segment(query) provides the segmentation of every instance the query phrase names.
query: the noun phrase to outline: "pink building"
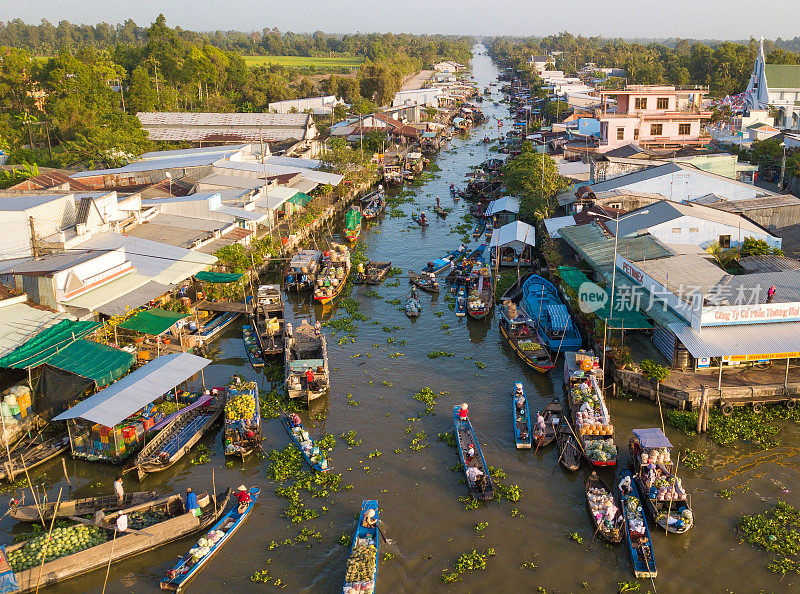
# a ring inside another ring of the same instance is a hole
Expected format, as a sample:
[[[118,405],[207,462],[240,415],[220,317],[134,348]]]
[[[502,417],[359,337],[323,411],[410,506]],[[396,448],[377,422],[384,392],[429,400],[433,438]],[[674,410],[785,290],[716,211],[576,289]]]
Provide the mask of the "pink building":
[[[701,111],[702,98],[708,91],[700,87],[686,88],[656,85],[629,85],[621,90],[600,90],[601,102],[601,113],[599,117],[601,123],[600,152],[634,142],[647,147],[680,147],[703,144],[711,139],[701,130],[701,122],[711,117],[711,111]],[[616,113],[607,112],[607,97],[614,97],[617,102]]]

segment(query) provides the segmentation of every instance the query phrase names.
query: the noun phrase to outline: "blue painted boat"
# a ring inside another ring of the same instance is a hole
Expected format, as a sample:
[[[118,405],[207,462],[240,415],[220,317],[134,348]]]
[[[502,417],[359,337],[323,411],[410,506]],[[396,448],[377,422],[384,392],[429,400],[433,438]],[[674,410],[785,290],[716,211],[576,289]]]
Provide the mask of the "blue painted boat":
[[[468,491],[474,499],[481,501],[491,500],[494,496],[494,490],[484,457],[469,418],[461,419],[459,415],[460,407],[456,405],[453,410],[454,424],[458,453],[467,481]],[[475,466],[484,473],[485,479],[483,488],[476,482],[470,481],[466,471],[469,466]],[[470,445],[475,450],[472,459],[468,461]]]
[[[235,507],[226,513],[192,549],[188,552],[167,572],[165,577],[161,579],[159,587],[163,590],[171,590],[180,592],[194,577],[198,575],[218,550],[222,548],[244,522],[254,507],[260,495],[260,488],[252,487],[249,492],[251,500],[241,512]],[[213,541],[212,546],[207,546],[209,541]]]
[[[467,305],[467,283],[462,283],[458,285],[456,300],[456,317],[463,317],[466,315]]]
[[[529,316],[536,322],[545,346],[553,353],[580,350],[583,345],[582,338],[556,288],[553,284],[538,275],[530,275],[522,286],[524,306]]]
[[[258,333],[253,330],[253,326],[249,324],[244,324],[242,328],[244,349],[251,365],[254,369],[264,367],[263,348]]]
[[[523,384],[520,382],[515,382],[515,391],[512,395],[512,411],[514,422],[514,431],[516,446],[517,449],[531,449],[532,446],[531,433],[530,412],[528,400],[524,392]],[[517,398],[520,394],[524,399],[524,406],[520,408],[516,403]]]
[[[363,500],[362,506],[347,565],[343,592],[359,591],[359,593],[374,594],[377,577],[379,546],[379,508],[377,500]],[[370,509],[374,511],[375,525],[371,527],[365,526],[364,521]],[[363,563],[368,559],[369,567],[363,567]]]
[[[409,318],[414,319],[418,317],[421,313],[421,303],[419,299],[412,296],[408,296],[405,300],[403,309],[405,313]]]
[[[330,470],[326,456],[324,451],[317,447],[314,441],[309,435],[307,440],[302,439],[302,435],[305,429],[301,423],[293,427],[290,422],[288,416],[282,415],[281,421],[292,441],[301,453],[306,461],[314,470],[324,473]]]
[[[632,562],[635,578],[657,578],[657,570],[652,547],[652,541],[644,514],[641,498],[630,471],[626,469],[620,471],[620,479],[631,477],[630,492],[626,494],[618,485],[623,516],[625,524],[623,528],[626,542]],[[635,524],[636,531],[631,530]]]
[[[432,262],[428,262],[425,268],[422,269],[423,272],[432,273],[435,275],[445,271],[465,257],[467,248],[463,244],[457,249],[449,252],[444,256]]]

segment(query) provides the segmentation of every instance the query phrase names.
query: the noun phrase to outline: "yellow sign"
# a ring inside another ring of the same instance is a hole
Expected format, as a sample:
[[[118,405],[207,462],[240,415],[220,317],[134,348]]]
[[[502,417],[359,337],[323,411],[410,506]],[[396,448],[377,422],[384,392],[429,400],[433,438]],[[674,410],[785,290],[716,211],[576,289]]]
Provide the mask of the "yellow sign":
[[[728,362],[748,362],[772,359],[800,358],[800,352],[787,352],[783,353],[761,354],[744,355],[723,357],[723,361]]]

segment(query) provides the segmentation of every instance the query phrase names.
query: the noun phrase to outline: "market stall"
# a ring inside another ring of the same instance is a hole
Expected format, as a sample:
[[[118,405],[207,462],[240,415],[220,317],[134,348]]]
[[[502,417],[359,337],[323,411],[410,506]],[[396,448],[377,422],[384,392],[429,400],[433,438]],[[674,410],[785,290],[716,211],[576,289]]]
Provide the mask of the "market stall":
[[[498,265],[496,258],[500,257],[499,266],[520,267],[531,267],[533,260],[533,253],[536,243],[536,233],[535,228],[521,221],[515,221],[493,230],[490,242],[491,259],[493,268]]]

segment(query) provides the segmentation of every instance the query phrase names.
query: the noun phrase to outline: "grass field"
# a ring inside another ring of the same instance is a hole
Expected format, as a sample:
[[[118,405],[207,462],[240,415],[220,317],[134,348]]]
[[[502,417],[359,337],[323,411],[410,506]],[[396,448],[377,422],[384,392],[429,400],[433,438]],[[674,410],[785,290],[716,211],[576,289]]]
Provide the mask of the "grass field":
[[[271,63],[300,69],[301,68],[313,67],[319,70],[346,68],[358,68],[364,60],[362,58],[342,57],[316,57],[294,56],[249,55],[248,55],[243,57],[247,65],[253,67],[267,65]]]

